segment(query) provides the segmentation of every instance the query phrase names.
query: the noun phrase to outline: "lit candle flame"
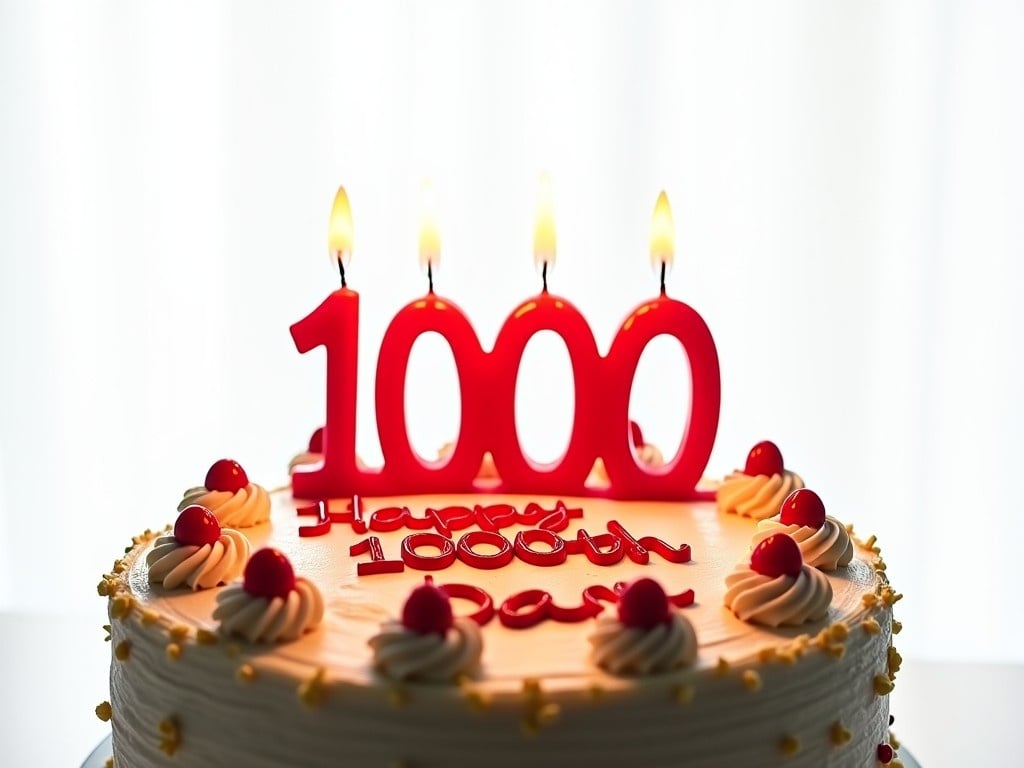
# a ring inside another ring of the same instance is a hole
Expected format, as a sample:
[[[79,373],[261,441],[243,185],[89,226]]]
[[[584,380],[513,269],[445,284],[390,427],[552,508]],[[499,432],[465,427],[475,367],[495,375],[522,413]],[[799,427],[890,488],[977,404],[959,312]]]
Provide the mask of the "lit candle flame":
[[[421,209],[419,243],[419,258],[421,267],[425,270],[432,270],[438,266],[440,258],[440,235],[437,221],[435,199],[432,185],[428,182],[424,182],[421,192]]]
[[[539,268],[554,266],[556,251],[556,237],[550,175],[542,173],[539,180],[535,231],[534,236],[534,257],[535,265]]]
[[[331,210],[328,232],[328,246],[330,255],[344,268],[349,262],[352,256],[353,240],[353,225],[350,204],[347,194],[343,186],[339,186]]]
[[[650,257],[652,266],[657,270],[661,270],[663,265],[667,268],[671,268],[674,260],[674,249],[675,229],[670,205],[665,191],[661,191],[657,199],[652,217],[650,239]]]

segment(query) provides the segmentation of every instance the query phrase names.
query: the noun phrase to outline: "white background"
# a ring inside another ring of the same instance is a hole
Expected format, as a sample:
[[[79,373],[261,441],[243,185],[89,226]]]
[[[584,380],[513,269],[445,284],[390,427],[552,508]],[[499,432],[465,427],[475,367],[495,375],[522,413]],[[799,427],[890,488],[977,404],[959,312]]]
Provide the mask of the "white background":
[[[270,486],[323,417],[323,354],[297,355],[287,330],[338,284],[325,245],[327,215],[336,186],[344,182],[352,199],[357,241],[350,282],[361,294],[359,446],[368,459],[378,457],[371,397],[376,348],[393,313],[426,290],[416,257],[419,185],[430,177],[438,196],[443,249],[437,291],[464,307],[488,348],[509,311],[540,287],[530,254],[537,174],[546,168],[553,178],[560,247],[550,285],[586,314],[604,351],[625,314],[658,288],[646,258],[650,208],[663,187],[673,203],[679,237],[668,292],[700,310],[715,336],[722,365],[723,417],[708,473],[719,475],[741,465],[752,443],[771,437],[835,515],[878,535],[903,601],[901,651],[915,657],[1022,661],[1019,567],[1024,530],[1019,485],[1024,463],[1021,354],[1024,179],[1024,13],[1018,3],[811,2],[765,3],[4,3],[0,11],[0,608],[102,615],[94,585],[132,532],[171,521],[182,489],[201,482],[211,460],[230,454]],[[538,343],[524,362],[519,430],[537,457],[555,453],[569,426],[570,374],[554,343]],[[417,347],[408,402],[415,446],[428,455],[457,430],[456,384],[442,343]],[[644,359],[633,407],[649,438],[670,451],[682,430],[685,367],[671,343],[657,343]]]

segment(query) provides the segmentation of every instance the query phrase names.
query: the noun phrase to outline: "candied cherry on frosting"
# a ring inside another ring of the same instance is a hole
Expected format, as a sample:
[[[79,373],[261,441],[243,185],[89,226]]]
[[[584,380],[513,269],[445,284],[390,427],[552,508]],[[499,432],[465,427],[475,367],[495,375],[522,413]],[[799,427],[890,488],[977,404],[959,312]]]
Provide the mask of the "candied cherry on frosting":
[[[638,423],[631,420],[629,423],[632,447],[640,448],[645,444],[642,431]]]
[[[619,596],[618,607],[619,620],[628,627],[648,630],[669,620],[671,615],[670,604],[665,591],[657,581],[648,577],[642,577],[630,583]]]
[[[215,515],[208,508],[195,504],[184,508],[179,515],[175,523],[173,533],[175,538],[182,543],[187,545],[202,546],[215,543],[221,535],[221,527]]]
[[[891,763],[895,756],[893,748],[887,743],[883,743],[878,746],[877,755],[879,762],[886,765]]]
[[[804,488],[792,491],[780,507],[780,520],[782,524],[803,526],[818,529],[825,523],[825,507],[820,497],[812,490]]]
[[[772,441],[763,441],[756,444],[749,453],[745,465],[744,474],[751,476],[762,475],[770,476],[782,473],[784,468],[783,458],[777,446]]]
[[[320,427],[313,432],[309,440],[308,447],[308,452],[313,453],[323,453],[323,438],[324,428]]]
[[[252,596],[270,599],[277,597],[285,598],[295,586],[295,575],[291,563],[283,553],[273,548],[265,548],[258,551],[250,557],[244,572],[244,590]]]
[[[413,589],[403,607],[401,621],[404,627],[418,634],[433,633],[444,636],[453,624],[453,615],[449,597],[444,591],[428,582]]]
[[[757,573],[774,578],[781,575],[795,577],[799,575],[803,564],[802,556],[796,542],[788,534],[779,533],[768,537],[759,543],[751,553],[750,567]]]
[[[220,459],[211,466],[206,476],[204,485],[208,490],[217,491],[235,492],[247,486],[249,482],[246,473],[237,461],[229,459]]]

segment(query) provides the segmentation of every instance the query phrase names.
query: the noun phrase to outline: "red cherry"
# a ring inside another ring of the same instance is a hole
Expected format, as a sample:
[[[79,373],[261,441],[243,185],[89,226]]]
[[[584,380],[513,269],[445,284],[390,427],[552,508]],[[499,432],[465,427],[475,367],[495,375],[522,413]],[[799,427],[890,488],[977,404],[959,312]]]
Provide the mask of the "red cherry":
[[[320,427],[314,431],[309,440],[308,447],[308,452],[313,453],[323,453],[323,438],[324,428]]]
[[[228,459],[222,459],[215,462],[208,471],[204,484],[207,489],[213,491],[225,491],[234,493],[248,485],[249,481],[244,470],[236,461]]]
[[[770,536],[759,543],[752,552],[750,563],[752,569],[757,573],[774,578],[783,574],[795,577],[799,575],[803,562],[801,553],[797,544],[789,535],[780,533]]]
[[[664,590],[658,582],[648,577],[642,577],[630,583],[620,595],[618,603],[618,618],[625,626],[648,630],[670,619],[670,605]]]
[[[642,431],[638,423],[631,420],[629,423],[631,439],[632,444],[636,449],[641,447],[645,444]]]
[[[825,521],[825,507],[818,494],[812,490],[804,488],[793,491],[784,501],[780,510],[780,520],[785,525],[796,525],[810,527],[817,529],[821,528]]]
[[[783,458],[777,446],[772,441],[762,441],[755,445],[748,455],[745,467],[744,474],[751,476],[762,475],[770,476],[782,473],[784,468]]]
[[[411,592],[403,607],[401,623],[409,630],[419,634],[433,633],[444,636],[453,623],[453,615],[448,594],[432,584],[426,582]]]
[[[221,528],[215,515],[208,509],[200,505],[189,505],[182,510],[177,519],[174,526],[174,537],[183,544],[188,545],[200,546],[216,543],[221,533]]]
[[[893,748],[888,743],[883,743],[878,746],[877,753],[878,760],[883,764],[890,764],[895,755]]]
[[[292,565],[285,555],[275,548],[264,548],[251,556],[244,571],[244,588],[250,595],[270,599],[276,597],[286,597],[295,585],[295,575]]]

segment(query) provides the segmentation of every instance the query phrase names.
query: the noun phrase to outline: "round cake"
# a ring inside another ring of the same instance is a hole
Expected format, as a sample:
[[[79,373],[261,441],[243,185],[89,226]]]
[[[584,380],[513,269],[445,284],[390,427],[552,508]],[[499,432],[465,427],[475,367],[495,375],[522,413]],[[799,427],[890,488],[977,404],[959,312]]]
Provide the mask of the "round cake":
[[[792,472],[759,474],[754,460],[707,493],[708,501],[658,502],[487,493],[338,499],[312,504],[224,475],[186,493],[173,527],[137,536],[98,587],[108,599],[112,650],[110,698],[96,710],[113,725],[113,764],[138,768],[153,766],[471,766],[552,768],[566,766],[844,766],[898,765],[887,702],[901,660],[892,645],[892,605],[900,597],[889,585],[874,537],[858,538],[849,522],[826,516],[823,502]]]

